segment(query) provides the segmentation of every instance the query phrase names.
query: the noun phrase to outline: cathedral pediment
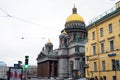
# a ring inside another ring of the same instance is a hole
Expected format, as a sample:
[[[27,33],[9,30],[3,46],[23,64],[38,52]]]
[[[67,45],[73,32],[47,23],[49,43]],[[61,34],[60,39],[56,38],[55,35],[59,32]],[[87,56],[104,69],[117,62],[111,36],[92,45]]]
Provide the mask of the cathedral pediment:
[[[41,53],[38,55],[38,58],[42,58],[47,56],[42,52],[39,52]]]

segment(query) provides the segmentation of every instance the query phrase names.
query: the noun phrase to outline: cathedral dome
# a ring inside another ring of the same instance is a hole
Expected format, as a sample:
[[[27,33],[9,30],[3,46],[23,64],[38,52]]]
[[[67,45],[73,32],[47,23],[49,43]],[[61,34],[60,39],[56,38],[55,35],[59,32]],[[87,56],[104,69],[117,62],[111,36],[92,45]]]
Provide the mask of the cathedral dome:
[[[63,31],[59,37],[60,38],[67,38],[68,36],[65,30],[63,30]]]
[[[79,15],[77,14],[73,14],[71,15],[67,18],[66,22],[77,21],[79,21],[84,22],[83,18]]]
[[[81,16],[77,14],[77,7],[76,9],[74,5],[74,8],[71,10],[73,11],[71,15],[66,19],[66,23],[69,22],[73,21],[77,21],[84,22],[84,20]]]
[[[50,42],[50,38],[47,43],[46,42],[45,46],[52,46],[54,45]]]

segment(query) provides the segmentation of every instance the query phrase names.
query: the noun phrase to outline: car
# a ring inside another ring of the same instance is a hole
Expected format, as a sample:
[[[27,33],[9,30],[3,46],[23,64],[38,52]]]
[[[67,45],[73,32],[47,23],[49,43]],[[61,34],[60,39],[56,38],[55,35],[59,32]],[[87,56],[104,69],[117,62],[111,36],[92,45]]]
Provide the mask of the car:
[[[66,78],[68,79],[64,79],[67,80],[75,80],[72,78]]]

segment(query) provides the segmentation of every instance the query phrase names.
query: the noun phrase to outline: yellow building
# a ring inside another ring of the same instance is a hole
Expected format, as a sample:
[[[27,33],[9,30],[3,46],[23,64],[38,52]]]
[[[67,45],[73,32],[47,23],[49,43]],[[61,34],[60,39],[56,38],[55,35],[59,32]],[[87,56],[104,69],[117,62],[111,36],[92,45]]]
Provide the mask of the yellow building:
[[[99,18],[96,18],[96,20],[92,21],[90,25],[87,26],[88,36],[88,40],[86,44],[85,51],[87,68],[86,66],[86,77],[91,78],[95,78],[92,80],[120,80],[120,1],[116,3],[116,7],[109,10],[110,11],[105,12],[105,14],[100,16]]]

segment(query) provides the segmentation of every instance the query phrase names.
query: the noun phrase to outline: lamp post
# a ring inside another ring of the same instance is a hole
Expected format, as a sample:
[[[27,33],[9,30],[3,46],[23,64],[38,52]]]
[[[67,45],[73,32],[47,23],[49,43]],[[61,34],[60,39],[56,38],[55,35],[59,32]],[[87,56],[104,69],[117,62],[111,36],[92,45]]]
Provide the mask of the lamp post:
[[[18,66],[21,67],[23,66],[21,65],[22,63],[22,61],[18,61]]]
[[[119,67],[116,67],[120,65],[116,63],[118,62],[117,61],[116,59],[114,64],[115,64],[114,68],[115,66],[115,72],[116,80],[117,80],[117,68]]]

